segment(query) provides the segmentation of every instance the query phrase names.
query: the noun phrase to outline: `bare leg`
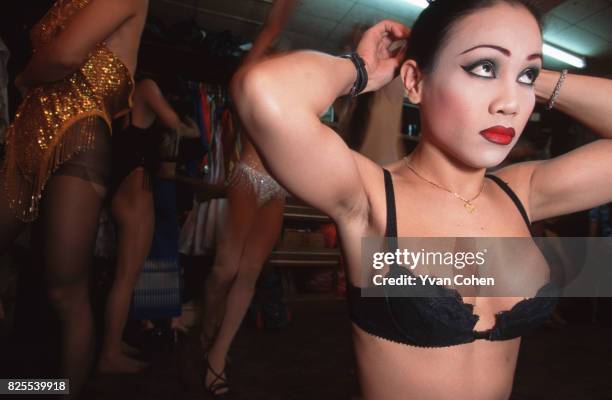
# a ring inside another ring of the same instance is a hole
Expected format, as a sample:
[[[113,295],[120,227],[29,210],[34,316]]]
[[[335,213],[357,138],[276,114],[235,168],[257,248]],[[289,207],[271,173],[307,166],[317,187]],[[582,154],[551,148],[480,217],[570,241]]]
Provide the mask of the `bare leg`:
[[[142,168],[137,168],[128,175],[121,184],[112,201],[112,212],[118,228],[118,241],[117,264],[115,279],[108,298],[105,317],[105,332],[100,360],[98,366],[99,372],[115,372],[130,373],[137,372],[144,368],[146,364],[128,357],[121,350],[126,347],[122,342],[122,337],[129,310],[130,299],[146,257],[150,249],[154,227],[154,219],[153,196],[151,190],[143,185],[146,171]]]
[[[141,355],[141,351],[139,349],[132,346],[122,341],[121,346],[121,351],[125,354],[129,356],[137,356]]]
[[[240,186],[233,186],[228,189],[228,203],[223,231],[217,245],[215,260],[211,271],[205,283],[204,306],[201,341],[204,348],[208,347],[213,336],[222,319],[228,291],[237,274],[241,255],[251,224],[255,217],[257,206],[255,195],[247,188]]]
[[[217,336],[209,352],[208,360],[213,370],[219,373],[224,370],[226,357],[232,342],[242,322],[254,295],[256,282],[264,264],[273,248],[279,236],[283,220],[283,200],[274,199],[268,202],[258,209],[256,217],[251,226],[239,264],[238,274],[231,287],[227,299],[224,317]],[[214,380],[214,376],[208,370],[205,380],[207,387]]]
[[[62,332],[62,349],[61,376],[70,378],[71,396],[77,398],[89,373],[93,357],[94,338],[93,321],[89,295],[89,276],[100,210],[103,202],[103,187],[77,177],[55,175],[49,181],[43,197],[41,213],[36,230],[42,240],[42,263],[44,267],[50,301],[59,319]]]

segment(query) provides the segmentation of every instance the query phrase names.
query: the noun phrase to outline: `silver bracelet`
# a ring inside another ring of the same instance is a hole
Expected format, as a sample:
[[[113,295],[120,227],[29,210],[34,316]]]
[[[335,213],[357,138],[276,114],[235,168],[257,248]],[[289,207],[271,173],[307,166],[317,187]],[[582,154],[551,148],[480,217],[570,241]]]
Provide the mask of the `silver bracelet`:
[[[568,73],[568,69],[563,69],[560,76],[558,81],[548,102],[547,106],[547,110],[551,110],[554,106],[554,105],[560,94],[560,91],[563,84],[566,78]]]

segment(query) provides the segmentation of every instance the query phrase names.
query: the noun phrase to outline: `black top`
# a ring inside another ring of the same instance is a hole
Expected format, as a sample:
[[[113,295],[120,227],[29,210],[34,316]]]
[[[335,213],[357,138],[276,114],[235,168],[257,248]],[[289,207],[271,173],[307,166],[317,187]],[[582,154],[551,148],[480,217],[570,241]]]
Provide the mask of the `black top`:
[[[461,296],[456,290],[436,285],[424,285],[419,289],[427,291],[427,297],[405,297],[393,296],[392,289],[377,287],[359,288],[347,282],[347,296],[351,320],[363,330],[373,335],[399,343],[421,347],[441,347],[469,343],[481,338],[493,341],[507,340],[519,337],[546,321],[555,309],[558,300],[553,297],[538,297],[546,292],[554,293],[550,283],[542,287],[535,297],[520,301],[509,310],[497,313],[494,327],[485,331],[475,331],[474,329],[479,317],[473,313],[473,305],[464,302]],[[397,228],[395,198],[390,171],[384,170],[387,213],[386,237],[395,238],[395,244],[392,240],[392,252],[397,248]],[[498,177],[493,175],[485,175],[508,194],[520,212],[528,226],[530,225],[525,209],[516,195],[508,185]],[[390,266],[388,277],[396,277],[400,275],[411,275],[410,270],[394,265]],[[362,290],[367,291],[368,296],[362,296]]]
[[[115,191],[126,177],[135,169],[143,166],[146,172],[144,185],[149,186],[157,173],[160,161],[159,149],[161,142],[160,128],[155,123],[146,128],[141,128],[132,124],[130,119],[130,123],[126,128],[112,135],[113,166],[112,166],[111,193]]]

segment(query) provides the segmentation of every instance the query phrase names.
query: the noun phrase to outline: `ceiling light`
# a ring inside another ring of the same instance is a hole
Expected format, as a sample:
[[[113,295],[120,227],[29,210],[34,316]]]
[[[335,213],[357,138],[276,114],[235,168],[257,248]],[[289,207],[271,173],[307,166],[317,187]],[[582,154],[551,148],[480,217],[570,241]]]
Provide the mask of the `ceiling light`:
[[[427,8],[429,5],[428,1],[424,0],[404,0],[411,4],[422,9]]]
[[[573,66],[579,68],[586,68],[586,62],[584,58],[576,56],[565,51],[559,49],[551,45],[544,43],[543,46],[543,51],[544,55],[554,58],[565,63]]]

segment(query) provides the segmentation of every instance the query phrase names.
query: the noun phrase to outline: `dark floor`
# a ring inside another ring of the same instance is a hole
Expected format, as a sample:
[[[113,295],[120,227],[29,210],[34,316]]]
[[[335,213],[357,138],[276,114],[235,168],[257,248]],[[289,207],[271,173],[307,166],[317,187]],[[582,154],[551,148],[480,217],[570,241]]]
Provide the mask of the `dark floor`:
[[[250,322],[241,329],[230,354],[230,363],[228,370],[232,394],[231,399],[241,400],[274,399],[347,399],[358,390],[353,368],[350,329],[346,315],[346,307],[343,301],[294,303],[290,306],[294,321],[287,327],[275,330],[259,330]],[[201,354],[190,339],[182,338],[177,345],[161,345],[158,354],[153,358],[150,370],[138,376],[98,376],[89,385],[86,395],[87,399],[181,399],[201,399],[206,398],[199,382],[203,369]]]
[[[239,334],[232,352],[229,372],[232,394],[231,399],[285,399],[289,400],[322,399],[349,399],[358,394],[357,383],[353,368],[351,344],[345,306],[342,301],[292,303],[293,323],[289,327],[275,331],[258,330],[251,326],[244,327]],[[513,400],[535,399],[539,400],[612,399],[612,329],[588,323],[573,323],[557,327],[545,327],[524,338],[515,383]],[[106,376],[93,379],[86,392],[86,399],[170,399],[177,400],[206,398],[197,381],[202,367],[198,352],[185,339],[175,346],[160,345],[149,372],[134,376]]]

